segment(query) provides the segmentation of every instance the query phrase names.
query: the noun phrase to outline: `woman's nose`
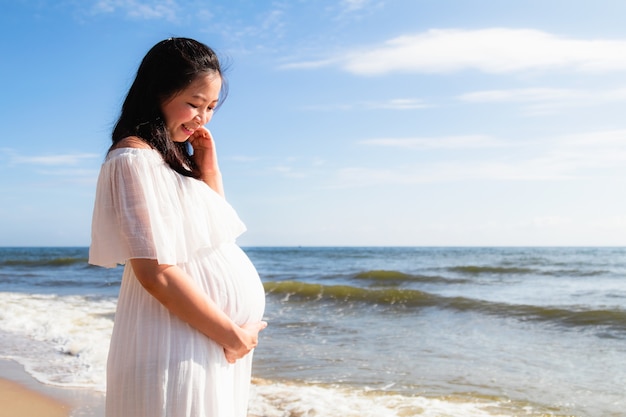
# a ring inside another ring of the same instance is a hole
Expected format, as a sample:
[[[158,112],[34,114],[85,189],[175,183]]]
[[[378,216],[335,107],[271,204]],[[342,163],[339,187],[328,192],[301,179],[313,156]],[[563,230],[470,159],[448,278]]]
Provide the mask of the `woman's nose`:
[[[210,121],[211,115],[211,111],[206,111],[196,115],[196,117],[198,121],[201,125],[205,125]]]

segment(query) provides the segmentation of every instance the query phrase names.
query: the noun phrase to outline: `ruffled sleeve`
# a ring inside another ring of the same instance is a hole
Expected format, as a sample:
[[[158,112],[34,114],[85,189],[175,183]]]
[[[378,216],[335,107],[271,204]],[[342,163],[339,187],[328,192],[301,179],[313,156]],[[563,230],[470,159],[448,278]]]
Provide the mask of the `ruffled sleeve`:
[[[233,242],[246,229],[234,210],[222,197],[201,181],[183,176],[172,170],[155,150],[148,149],[123,148],[111,151],[102,167],[98,179],[92,223],[91,244],[89,254],[89,263],[106,267],[114,267],[132,258],[156,259],[159,263],[172,265],[184,263],[201,251],[218,247],[222,243]]]

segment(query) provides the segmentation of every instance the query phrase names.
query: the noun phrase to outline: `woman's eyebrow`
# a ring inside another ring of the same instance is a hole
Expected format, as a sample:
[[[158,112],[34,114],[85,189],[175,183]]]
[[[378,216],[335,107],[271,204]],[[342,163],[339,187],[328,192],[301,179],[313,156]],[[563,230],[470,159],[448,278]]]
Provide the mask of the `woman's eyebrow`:
[[[191,96],[194,98],[196,98],[201,100],[205,102],[218,102],[219,100],[219,98],[212,100],[207,99],[205,95],[200,93],[198,93]]]

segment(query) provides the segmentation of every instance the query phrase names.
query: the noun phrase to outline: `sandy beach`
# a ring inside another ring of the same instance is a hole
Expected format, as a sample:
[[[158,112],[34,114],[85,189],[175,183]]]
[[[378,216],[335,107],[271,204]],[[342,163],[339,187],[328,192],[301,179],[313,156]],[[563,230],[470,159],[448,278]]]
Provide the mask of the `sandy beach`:
[[[16,362],[3,360],[0,363],[0,405],[0,417],[66,417],[71,416],[98,417],[104,416],[104,394],[85,389],[79,389],[59,388],[42,384],[25,372],[24,368]]]
[[[0,417],[23,417],[30,416],[53,417],[65,417],[69,415],[70,406],[55,399],[30,390],[21,385],[8,380],[0,380],[0,402],[4,405],[0,410]]]

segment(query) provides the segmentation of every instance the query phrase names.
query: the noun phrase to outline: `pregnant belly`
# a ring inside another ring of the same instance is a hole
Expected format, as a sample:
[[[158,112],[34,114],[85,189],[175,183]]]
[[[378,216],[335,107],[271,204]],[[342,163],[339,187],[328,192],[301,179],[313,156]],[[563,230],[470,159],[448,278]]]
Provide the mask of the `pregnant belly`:
[[[263,317],[265,306],[265,292],[261,281],[256,269],[247,256],[236,244],[222,244],[218,250],[203,258],[196,265],[190,265],[190,275],[200,281],[198,282],[223,311],[234,321],[240,325],[247,323],[260,321]]]
[[[237,304],[235,308],[236,312],[233,319],[240,324],[248,322],[256,322],[261,320],[263,316],[265,307],[265,292],[260,278],[255,268],[245,253],[238,246],[235,245],[231,248],[233,261],[237,263],[235,270],[239,272],[232,278],[235,285]]]

